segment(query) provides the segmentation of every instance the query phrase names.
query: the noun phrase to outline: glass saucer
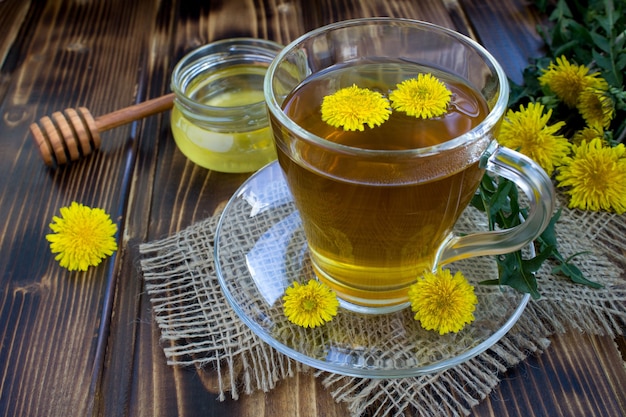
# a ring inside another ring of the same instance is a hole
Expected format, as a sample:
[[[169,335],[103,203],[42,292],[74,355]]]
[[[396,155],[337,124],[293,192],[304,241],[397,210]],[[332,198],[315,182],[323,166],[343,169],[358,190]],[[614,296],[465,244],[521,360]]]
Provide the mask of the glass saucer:
[[[229,201],[221,216],[215,236],[215,263],[218,280],[227,300],[244,323],[259,337],[278,351],[304,364],[322,370],[349,376],[372,378],[389,378],[418,376],[443,370],[466,361],[494,345],[518,320],[530,297],[506,287],[480,285],[476,282],[497,277],[497,267],[491,257],[473,258],[445,266],[451,269],[460,269],[473,284],[479,301],[474,314],[476,320],[459,332],[443,335],[422,329],[409,308],[387,314],[375,315],[358,313],[340,307],[337,316],[325,325],[309,330],[290,323],[283,314],[282,299],[285,289],[295,281],[304,283],[315,277],[308,258],[307,247],[300,219],[278,163],[273,162],[250,177]],[[456,225],[459,233],[488,229],[483,214],[469,208]]]

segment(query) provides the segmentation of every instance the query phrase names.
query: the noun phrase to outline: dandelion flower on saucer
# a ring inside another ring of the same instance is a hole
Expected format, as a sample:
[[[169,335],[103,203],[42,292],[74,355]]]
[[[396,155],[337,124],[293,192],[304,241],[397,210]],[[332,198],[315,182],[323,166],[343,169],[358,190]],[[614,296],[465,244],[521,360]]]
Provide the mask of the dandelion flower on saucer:
[[[416,78],[408,79],[397,85],[395,90],[390,93],[389,97],[392,103],[392,107],[397,110],[404,112],[408,115],[418,118],[429,118],[441,116],[447,112],[452,93],[443,82],[429,73],[420,73]]]
[[[593,211],[603,210],[623,214],[626,210],[626,148],[622,143],[614,147],[604,145],[602,139],[596,138],[589,142],[584,141],[578,146],[574,146],[572,156],[565,159],[556,178],[559,187],[568,187],[566,193],[570,195],[569,207]]]
[[[451,332],[459,332],[465,325],[474,321],[474,312],[478,300],[474,292],[474,288],[466,279],[461,272],[457,271],[454,275],[447,269],[438,268],[436,272],[427,272],[414,284],[410,287],[408,294],[412,310],[415,314],[414,318],[419,321],[424,329],[437,331],[441,335]]]
[[[551,176],[556,166],[560,165],[562,160],[569,154],[571,146],[570,142],[564,136],[557,133],[566,123],[561,121],[551,125],[547,124],[552,114],[552,110],[544,111],[544,105],[537,103],[529,103],[526,108],[521,104],[519,111],[508,110],[499,132],[498,141],[503,146],[516,150],[529,157],[539,164]]]
[[[117,231],[117,225],[112,222],[110,217],[103,209],[85,206],[73,201],[69,207],[61,207],[59,216],[53,216],[53,221],[49,226],[54,233],[45,236],[50,243],[51,252],[57,254],[55,260],[59,261],[60,266],[72,271],[76,270],[85,271],[91,266],[97,266],[105,258],[117,250],[117,244],[114,236]]]
[[[580,95],[578,100],[577,107],[581,115],[588,125],[598,129],[604,129],[609,127],[613,118],[615,113],[615,109],[613,100],[608,93],[608,84],[604,83],[604,88],[590,87],[583,90]]]
[[[341,89],[330,95],[324,97],[321,106],[322,120],[333,127],[342,128],[347,131],[363,131],[365,125],[371,128],[378,126],[385,122],[389,118],[391,111],[388,100],[380,93],[353,85],[352,86]]]
[[[589,73],[589,68],[583,65],[571,64],[564,55],[556,58],[556,62],[550,63],[548,67],[538,79],[541,85],[546,87],[550,90],[569,107],[574,108],[577,104],[580,93],[586,88],[592,86],[597,80],[598,73]]]
[[[302,285],[295,281],[292,286],[287,288],[283,297],[284,305],[284,312],[289,321],[299,326],[313,328],[322,325],[331,320],[337,313],[339,303],[336,295],[334,291],[326,285],[314,280],[310,280],[307,284]]]

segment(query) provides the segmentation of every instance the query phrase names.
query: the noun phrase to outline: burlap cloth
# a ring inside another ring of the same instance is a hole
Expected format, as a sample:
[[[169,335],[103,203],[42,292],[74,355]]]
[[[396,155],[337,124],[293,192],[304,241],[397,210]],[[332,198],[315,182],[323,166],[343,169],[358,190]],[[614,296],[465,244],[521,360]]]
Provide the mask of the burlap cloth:
[[[578,266],[587,276],[605,285],[601,290],[573,284],[567,278],[551,275],[552,264],[546,263],[537,274],[542,295],[539,300],[531,300],[518,321],[506,335],[490,348],[460,365],[428,375],[396,379],[374,379],[349,377],[322,371],[314,371],[336,401],[346,402],[351,415],[401,416],[407,408],[419,415],[465,415],[498,384],[501,374],[533,353],[541,352],[548,347],[550,335],[571,330],[615,337],[626,329],[626,283],[621,272],[626,244],[626,216],[564,209],[557,227],[560,252],[566,257],[585,250],[589,252],[578,258]],[[145,286],[153,307],[154,318],[160,329],[163,348],[168,364],[176,366],[212,367],[218,375],[220,400],[228,394],[235,399],[242,393],[250,393],[256,390],[270,391],[280,380],[309,369],[275,350],[254,334],[239,318],[225,299],[216,276],[213,255],[214,235],[219,218],[217,214],[166,238],[140,245],[141,264]],[[238,232],[243,245],[250,230],[241,224]],[[240,205],[251,203],[241,199]]]

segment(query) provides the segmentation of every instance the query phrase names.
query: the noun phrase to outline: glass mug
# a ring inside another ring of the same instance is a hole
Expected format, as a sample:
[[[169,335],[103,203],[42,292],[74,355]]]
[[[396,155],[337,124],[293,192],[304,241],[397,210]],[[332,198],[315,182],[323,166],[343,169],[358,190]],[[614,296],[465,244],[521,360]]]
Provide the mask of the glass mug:
[[[398,310],[408,305],[408,289],[424,271],[468,257],[509,253],[527,245],[540,235],[549,222],[554,206],[554,191],[550,179],[536,163],[517,152],[497,146],[496,134],[507,105],[509,91],[506,75],[496,60],[476,42],[454,31],[424,22],[390,18],[366,18],[339,22],[309,32],[285,47],[273,61],[266,74],[264,91],[279,162],[301,218],[313,268],[318,279],[334,289],[344,307],[367,313],[384,313]],[[348,133],[322,122],[320,108],[323,97],[341,88],[356,85],[386,94],[400,82],[417,76],[417,72],[431,72],[455,86],[452,103],[464,116],[446,125],[439,122],[420,129],[405,123],[394,112],[381,126]],[[452,233],[453,227],[475,193],[485,170],[514,181],[528,195],[529,215],[521,225],[510,229],[457,236]]]

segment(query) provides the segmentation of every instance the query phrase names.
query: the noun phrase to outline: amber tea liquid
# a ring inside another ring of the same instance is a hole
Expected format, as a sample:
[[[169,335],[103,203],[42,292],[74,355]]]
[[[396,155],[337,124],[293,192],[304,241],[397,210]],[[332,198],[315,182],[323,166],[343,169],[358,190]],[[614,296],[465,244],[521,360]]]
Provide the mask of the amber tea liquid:
[[[278,158],[301,216],[315,272],[319,279],[332,287],[344,301],[367,307],[384,307],[406,303],[408,288],[424,270],[432,269],[437,250],[449,235],[456,221],[473,196],[483,173],[478,164],[479,152],[474,149],[464,147],[413,160],[406,157],[373,157],[360,160],[303,140],[295,140],[273,122],[277,141]],[[284,112],[297,124],[306,130],[333,143],[369,150],[412,150],[436,145],[457,137],[479,124],[489,111],[481,95],[464,82],[448,74],[412,64],[388,62],[371,62],[366,64],[333,68],[308,78],[289,95],[283,105]],[[378,91],[386,95],[400,82],[427,71],[441,79],[453,93],[448,113],[444,116],[429,120],[418,119],[394,110],[388,121],[373,129],[366,126],[364,131],[348,132],[329,126],[321,120],[320,107],[323,97],[345,87],[353,85]]]

